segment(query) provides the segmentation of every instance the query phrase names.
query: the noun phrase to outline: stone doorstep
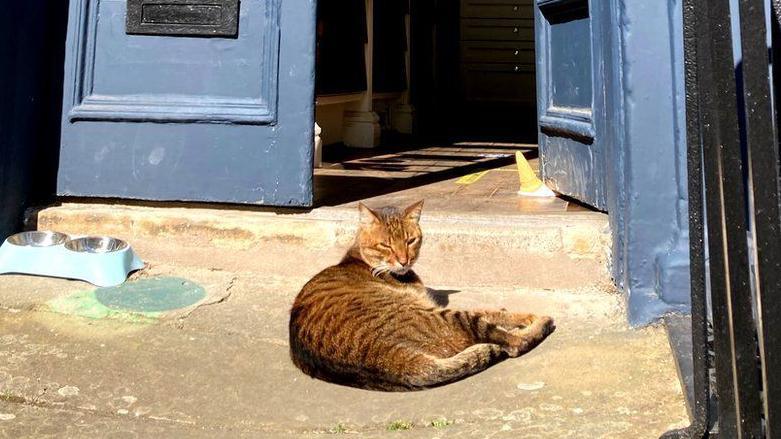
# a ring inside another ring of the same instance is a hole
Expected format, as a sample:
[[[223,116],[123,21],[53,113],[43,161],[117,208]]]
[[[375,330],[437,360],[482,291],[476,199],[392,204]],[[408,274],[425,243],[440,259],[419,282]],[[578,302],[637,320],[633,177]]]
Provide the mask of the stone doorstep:
[[[68,203],[44,209],[37,214],[38,230],[53,230],[76,235],[108,235],[127,240],[137,249],[148,250],[162,258],[159,262],[185,264],[196,255],[226,263],[215,267],[231,270],[247,269],[249,264],[267,264],[269,271],[284,273],[293,265],[317,257],[333,260],[350,245],[354,236],[357,216],[353,208],[320,208],[307,213],[281,214],[272,212],[217,208],[160,207],[113,204],[85,204]],[[547,288],[566,288],[586,284],[609,285],[610,233],[606,214],[581,213],[505,216],[489,216],[474,214],[449,215],[445,212],[429,212],[422,218],[425,239],[420,268],[428,282],[446,283],[449,278],[463,283],[481,285],[521,284],[525,286]],[[177,246],[168,249],[168,242],[174,242]]]
[[[336,208],[325,208],[306,213],[288,214],[240,210],[95,204],[64,204],[60,206],[43,209],[38,213],[37,226],[38,230],[53,230],[73,234],[105,234],[127,238],[168,238],[208,244],[232,243],[238,245],[272,241],[297,244],[318,249],[349,245],[354,236],[357,218],[352,209]],[[522,250],[527,253],[554,256],[558,254],[578,259],[605,259],[610,247],[610,237],[607,215],[597,213],[550,214],[546,215],[489,216],[466,214],[451,215],[437,212],[424,215],[422,221],[425,237],[429,244],[448,246],[486,244],[501,250]]]

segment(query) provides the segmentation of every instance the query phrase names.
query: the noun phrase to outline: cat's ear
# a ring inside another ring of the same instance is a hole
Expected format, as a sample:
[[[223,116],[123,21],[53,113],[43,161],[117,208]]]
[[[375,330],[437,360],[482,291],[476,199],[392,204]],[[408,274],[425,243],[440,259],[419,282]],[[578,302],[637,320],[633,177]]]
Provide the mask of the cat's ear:
[[[421,200],[411,205],[404,210],[404,214],[406,219],[413,221],[417,223],[419,221],[421,214],[424,201],[425,200]]]
[[[361,226],[368,226],[379,222],[379,218],[375,212],[365,205],[360,202],[358,204],[360,216],[360,222]]]

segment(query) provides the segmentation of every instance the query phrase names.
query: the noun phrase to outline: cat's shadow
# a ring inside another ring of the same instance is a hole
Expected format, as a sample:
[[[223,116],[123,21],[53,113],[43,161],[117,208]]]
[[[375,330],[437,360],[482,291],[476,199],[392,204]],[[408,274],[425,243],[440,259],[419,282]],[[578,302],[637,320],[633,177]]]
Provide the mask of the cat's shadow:
[[[427,288],[428,294],[431,299],[440,307],[446,307],[449,303],[449,296],[460,292],[460,290],[442,290],[430,288]]]

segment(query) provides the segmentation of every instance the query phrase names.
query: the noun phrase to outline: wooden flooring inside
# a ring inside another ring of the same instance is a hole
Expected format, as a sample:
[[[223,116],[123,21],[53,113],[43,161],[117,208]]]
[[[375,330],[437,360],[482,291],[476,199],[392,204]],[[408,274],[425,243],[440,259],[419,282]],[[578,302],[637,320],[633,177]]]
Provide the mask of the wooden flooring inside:
[[[339,145],[325,146],[323,167],[315,170],[315,206],[350,206],[362,201],[371,206],[394,205],[402,206],[421,199],[426,200],[426,209],[457,213],[504,214],[528,214],[578,212],[588,211],[589,208],[563,198],[534,198],[518,196],[517,192],[519,183],[513,155],[520,150],[538,173],[539,162],[536,145],[515,143],[471,142],[414,145],[402,144],[371,149],[349,148]]]

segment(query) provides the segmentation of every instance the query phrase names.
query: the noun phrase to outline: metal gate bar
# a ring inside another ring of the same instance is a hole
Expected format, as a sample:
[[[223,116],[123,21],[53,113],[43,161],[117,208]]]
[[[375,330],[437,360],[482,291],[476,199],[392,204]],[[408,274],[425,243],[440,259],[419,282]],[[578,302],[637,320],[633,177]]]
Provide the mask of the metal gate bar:
[[[755,335],[756,331],[753,316],[748,255],[745,188],[737,106],[736,87],[729,4],[728,0],[700,1],[704,8],[698,17],[698,43],[698,74],[701,100],[703,164],[705,183],[705,199],[708,236],[710,287],[715,341],[716,369],[716,382],[719,406],[719,432],[726,437],[761,437],[759,380],[757,372]]]
[[[771,58],[768,51],[765,2],[754,0],[740,0],[743,88],[745,111],[745,129],[749,168],[748,173],[753,204],[753,237],[757,274],[756,287],[758,304],[759,346],[762,364],[761,375],[764,393],[763,410],[767,437],[781,437],[781,322],[781,215],[779,211],[779,162],[777,138],[773,107],[769,65]]]
[[[688,179],[689,233],[690,245],[691,310],[693,385],[693,399],[691,409],[692,422],[689,428],[668,433],[666,437],[705,437],[710,427],[712,420],[709,408],[711,398],[710,389],[710,369],[708,335],[708,310],[707,305],[704,221],[704,194],[700,124],[698,76],[697,61],[697,29],[695,0],[683,0],[683,40],[685,63],[684,67],[686,96],[687,157]]]
[[[683,0],[685,71],[686,75],[692,308],[692,337],[694,373],[694,396],[691,427],[668,433],[664,437],[711,437],[738,438],[781,437],[781,264],[781,213],[779,209],[779,155],[777,139],[777,118],[773,108],[770,66],[772,57],[768,47],[765,2],[758,0],[739,0],[740,29],[731,29],[729,0]],[[708,354],[708,298],[712,309],[714,359],[711,365]],[[732,46],[733,34],[740,34],[742,56],[736,70]],[[715,417],[718,422],[717,432],[712,432],[710,426]],[[714,395],[718,408],[712,411],[710,401]],[[715,372],[715,386],[709,380],[712,368]],[[755,243],[751,252],[747,230]],[[753,260],[757,272],[750,271]]]

